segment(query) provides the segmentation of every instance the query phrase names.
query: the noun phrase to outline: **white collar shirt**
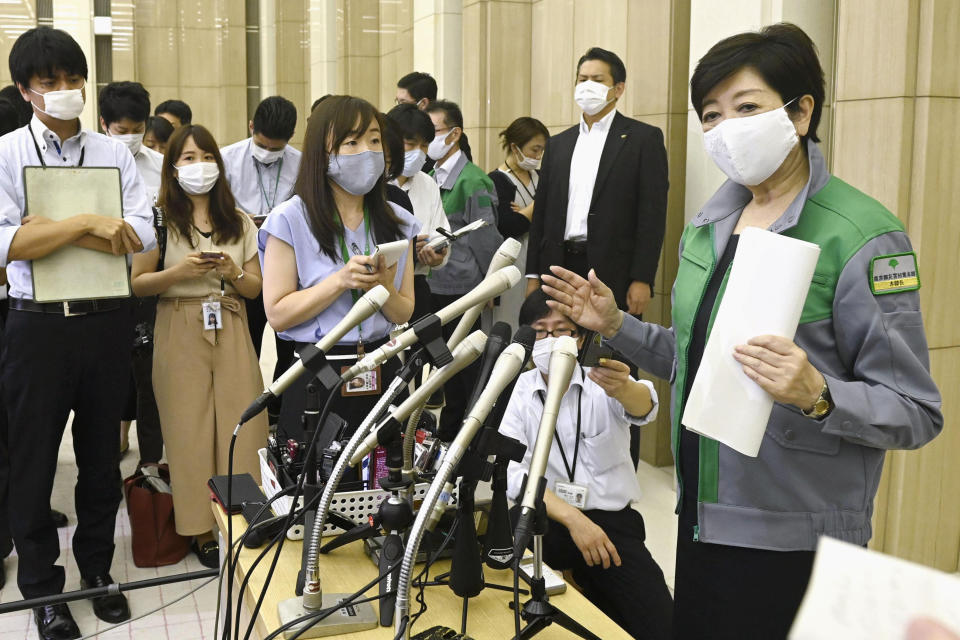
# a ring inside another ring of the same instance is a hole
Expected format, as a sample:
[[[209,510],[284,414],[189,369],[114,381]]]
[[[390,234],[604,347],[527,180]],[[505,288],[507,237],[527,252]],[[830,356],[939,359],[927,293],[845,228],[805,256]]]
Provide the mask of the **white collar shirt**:
[[[588,233],[588,216],[592,200],[599,164],[612,121],[616,113],[616,108],[588,128],[585,120],[581,116],[579,133],[571,159],[568,188],[568,198],[564,236],[564,240],[586,241]]]
[[[433,237],[439,235],[436,231],[437,227],[449,230],[450,226],[443,208],[439,187],[436,181],[426,173],[419,171],[402,184],[394,179],[394,184],[407,193],[413,207],[414,217],[421,223],[421,234]],[[429,275],[431,268],[418,262],[414,270],[415,275]],[[448,250],[444,256],[442,263],[433,269],[439,269],[446,265],[451,252]]]
[[[33,293],[31,265],[29,261],[9,261],[9,249],[15,235],[20,228],[24,211],[26,207],[23,180],[23,168],[27,166],[41,166],[38,151],[48,167],[78,167],[83,156],[83,167],[117,167],[120,171],[123,218],[135,232],[143,245],[143,252],[157,247],[152,215],[144,187],[132,155],[125,145],[102,134],[81,129],[78,133],[61,143],[57,135],[48,129],[35,115],[29,124],[0,138],[0,266],[6,267],[10,297],[32,299]]]
[[[221,149],[227,179],[238,207],[249,215],[265,215],[278,205],[287,200],[293,195],[302,153],[289,144],[285,146],[283,155],[279,160],[267,165],[261,163],[251,154],[252,138],[247,138]]]
[[[462,154],[462,151],[458,149],[444,162],[442,166],[435,166],[435,180],[438,185],[442,185],[446,184],[447,179],[458,163]]]
[[[556,481],[569,482],[569,477],[557,441],[562,444],[568,463],[572,468],[576,441],[578,398],[580,394],[581,437],[573,482],[588,487],[585,509],[620,510],[640,498],[640,487],[629,450],[630,426],[647,424],[657,417],[658,401],[652,382],[641,380],[650,390],[654,408],[643,418],[628,415],[621,403],[608,396],[601,387],[587,377],[584,369],[578,366],[562,399],[556,427],[556,436],[551,444],[546,472],[547,488],[555,492]],[[545,397],[547,386],[538,370],[534,369],[519,375],[500,426],[500,432],[525,444],[528,448],[521,463],[511,462],[508,469],[508,491],[511,498],[518,500],[524,474],[528,471],[543,409],[541,397]]]
[[[163,155],[145,146],[141,145],[140,149],[134,154],[134,158],[137,169],[144,184],[147,200],[151,207],[155,202],[160,189]]]

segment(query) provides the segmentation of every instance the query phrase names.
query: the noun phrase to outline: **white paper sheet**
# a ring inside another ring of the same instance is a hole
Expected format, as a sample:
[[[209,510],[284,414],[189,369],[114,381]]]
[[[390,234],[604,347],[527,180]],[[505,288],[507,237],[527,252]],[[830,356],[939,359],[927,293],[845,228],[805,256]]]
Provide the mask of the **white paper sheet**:
[[[931,618],[960,635],[960,578],[909,562],[824,536],[819,543],[811,581],[789,636],[791,640],[907,640],[906,629],[912,620],[919,617]]]
[[[734,347],[756,336],[772,334],[793,340],[820,251],[816,245],[749,226],[741,233],[728,282],[682,417],[682,424],[690,430],[718,441],[747,456],[757,457],[773,404],[772,397],[743,373],[741,366],[733,357]]]

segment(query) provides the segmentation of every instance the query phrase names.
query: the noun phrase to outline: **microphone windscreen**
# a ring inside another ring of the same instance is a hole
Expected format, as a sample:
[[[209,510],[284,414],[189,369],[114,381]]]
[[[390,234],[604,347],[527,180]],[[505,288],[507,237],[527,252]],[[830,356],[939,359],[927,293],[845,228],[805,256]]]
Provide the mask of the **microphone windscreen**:
[[[536,331],[530,325],[523,325],[518,328],[513,337],[513,342],[523,345],[526,350],[531,351],[536,340]]]
[[[493,325],[489,334],[488,343],[489,345],[489,340],[495,337],[500,339],[506,346],[511,340],[511,328],[509,324],[503,321],[499,321]]]

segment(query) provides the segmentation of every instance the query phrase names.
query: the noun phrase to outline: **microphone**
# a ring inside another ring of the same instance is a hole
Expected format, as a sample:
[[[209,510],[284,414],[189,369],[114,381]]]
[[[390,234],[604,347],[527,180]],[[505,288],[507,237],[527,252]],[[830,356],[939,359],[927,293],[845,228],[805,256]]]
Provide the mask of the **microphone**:
[[[508,238],[502,243],[493,257],[487,271],[487,276],[507,266],[515,264],[522,247],[521,243],[513,238]],[[467,335],[481,313],[486,302],[466,310],[447,343],[448,349],[452,349]]]
[[[366,455],[380,444],[378,437],[385,426],[394,423],[399,425],[418,407],[427,401],[430,396],[450,378],[475,360],[483,350],[487,339],[483,331],[476,331],[470,335],[452,351],[453,361],[443,367],[434,371],[421,386],[416,389],[404,402],[385,417],[381,422],[381,426],[367,436],[353,455],[350,460],[351,465],[359,464]]]
[[[570,336],[563,336],[558,338],[551,353],[546,397],[522,499],[519,519],[515,529],[514,556],[520,558],[532,534],[533,522],[538,501],[542,499],[542,489],[548,458],[555,432],[562,397],[568,388],[577,362],[577,342]]]
[[[472,307],[483,303],[499,295],[520,281],[521,275],[519,269],[511,265],[499,270],[488,276],[473,289],[442,309],[434,313],[440,320],[441,325],[445,325]],[[401,351],[416,343],[418,339],[413,329],[408,329],[394,339],[368,354],[349,369],[341,376],[341,380],[348,381],[365,372],[372,370]]]
[[[500,355],[510,343],[510,325],[502,321],[494,324],[490,331],[482,356],[479,367],[479,371],[473,391],[466,405],[470,407],[476,403],[489,378]]]
[[[380,310],[389,298],[389,293],[383,285],[378,285],[364,294],[332,329],[317,342],[315,346],[320,352],[325,353],[336,344],[348,332],[354,327]],[[240,419],[241,424],[245,423],[258,414],[265,408],[271,399],[279,396],[297,379],[308,370],[299,358],[294,364],[275,381],[265,389],[262,393],[243,413]]]
[[[519,344],[524,350],[523,362],[521,366],[521,372],[529,361],[532,355],[533,346],[536,340],[536,332],[531,326],[523,325],[514,333],[512,344]],[[501,422],[516,381],[515,379],[504,391],[503,395],[505,401],[496,403],[491,413],[487,418],[485,422],[485,427],[495,431],[498,428]]]

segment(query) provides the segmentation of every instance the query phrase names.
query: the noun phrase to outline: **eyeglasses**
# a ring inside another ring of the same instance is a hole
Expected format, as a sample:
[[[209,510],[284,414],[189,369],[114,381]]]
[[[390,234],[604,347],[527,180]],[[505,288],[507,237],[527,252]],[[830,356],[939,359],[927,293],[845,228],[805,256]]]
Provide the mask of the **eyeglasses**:
[[[571,337],[577,335],[577,331],[575,329],[563,328],[558,328],[551,331],[536,329],[536,339],[543,339],[549,336],[554,337]]]

